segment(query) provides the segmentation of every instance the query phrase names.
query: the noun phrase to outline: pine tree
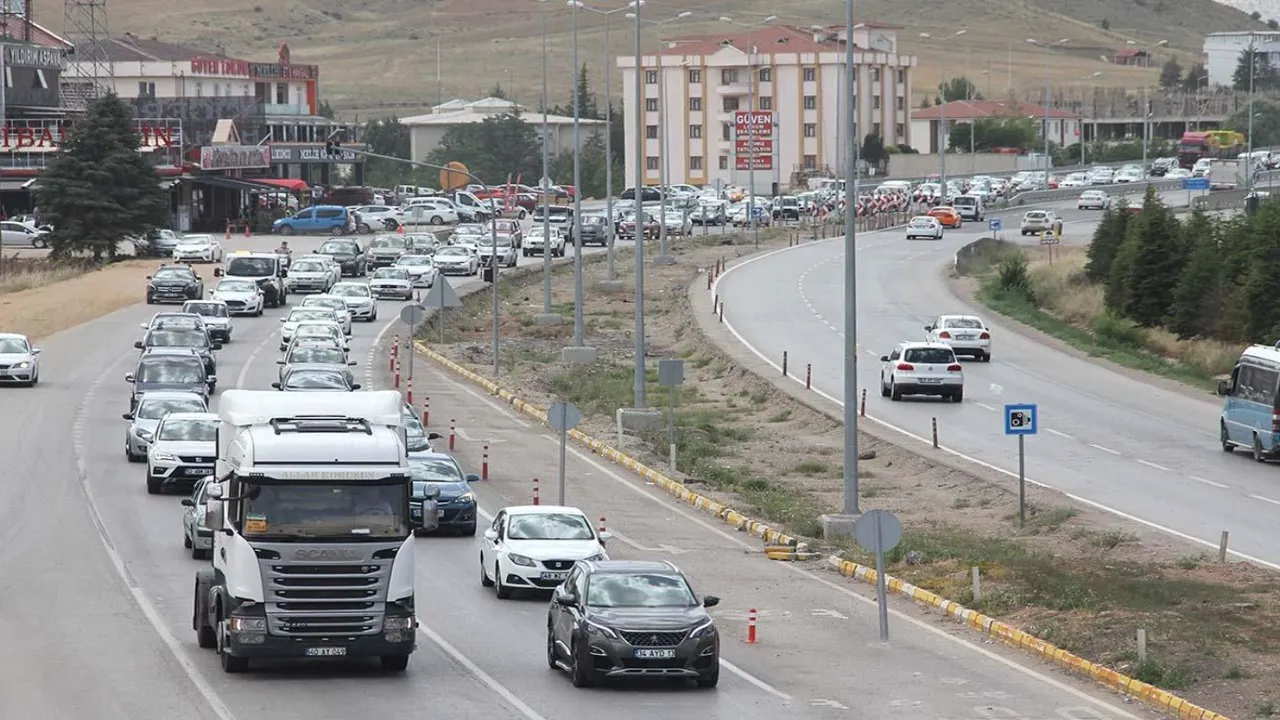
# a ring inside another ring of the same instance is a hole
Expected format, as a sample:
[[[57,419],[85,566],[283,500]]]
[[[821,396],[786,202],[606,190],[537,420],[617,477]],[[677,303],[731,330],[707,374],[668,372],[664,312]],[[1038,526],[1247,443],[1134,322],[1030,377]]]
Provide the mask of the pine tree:
[[[84,115],[63,139],[58,156],[41,175],[37,203],[43,216],[55,229],[51,236],[52,253],[56,259],[83,252],[91,253],[95,260],[116,258],[118,242],[124,237],[144,235],[165,222],[168,204],[155,169],[139,153],[140,138],[135,128],[132,110],[113,93],[90,102]]]
[[[1171,57],[1163,66],[1160,74],[1159,83],[1162,88],[1166,90],[1174,90],[1181,84],[1183,76],[1183,69],[1176,59]]]
[[[1188,256],[1173,293],[1173,304],[1167,326],[1181,338],[1210,337],[1215,333],[1223,310],[1223,274],[1222,249],[1217,229],[1204,212],[1197,209],[1183,228],[1184,244],[1188,249]]]
[[[1280,287],[1280,233],[1274,231],[1280,221],[1280,203],[1268,202],[1261,207],[1249,224],[1254,232],[1256,241],[1252,249],[1251,265],[1242,288],[1242,300],[1246,312],[1245,327],[1246,339],[1258,342],[1272,343],[1279,339],[1273,336],[1280,324],[1280,298],[1277,298],[1276,288]],[[1270,232],[1257,232],[1263,228],[1271,228]]]
[[[1125,301],[1120,307],[1124,316],[1145,327],[1157,327],[1168,313],[1173,301],[1173,292],[1185,262],[1180,225],[1169,209],[1161,203],[1153,187],[1148,187],[1144,200],[1143,211],[1127,235],[1125,242],[1133,246],[1130,264],[1118,279],[1124,283]],[[1114,266],[1112,276],[1116,278]]]
[[[1092,241],[1087,250],[1087,263],[1084,269],[1086,277],[1089,281],[1096,283],[1103,282],[1108,278],[1117,253],[1124,240],[1130,215],[1123,205],[1118,208],[1109,208],[1104,211],[1101,219],[1095,230]]]

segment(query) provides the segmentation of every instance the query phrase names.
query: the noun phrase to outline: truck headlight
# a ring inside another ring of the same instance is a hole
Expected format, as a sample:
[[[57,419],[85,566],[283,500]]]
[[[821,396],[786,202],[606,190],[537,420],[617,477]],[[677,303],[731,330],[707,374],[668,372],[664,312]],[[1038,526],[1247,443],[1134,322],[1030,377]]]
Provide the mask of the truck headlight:
[[[414,620],[413,616],[387,616],[384,621],[384,630],[388,631],[399,630],[408,630],[414,628]]]
[[[267,630],[267,621],[265,617],[243,617],[233,616],[230,620],[230,631],[237,633],[265,633]]]

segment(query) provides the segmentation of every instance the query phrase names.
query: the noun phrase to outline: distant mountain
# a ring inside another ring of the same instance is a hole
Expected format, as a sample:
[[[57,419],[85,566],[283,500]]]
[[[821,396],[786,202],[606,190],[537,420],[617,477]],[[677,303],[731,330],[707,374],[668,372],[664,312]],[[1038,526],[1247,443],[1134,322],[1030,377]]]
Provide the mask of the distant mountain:
[[[1260,14],[1260,19],[1264,21],[1271,20],[1280,21],[1280,5],[1274,0],[1214,0],[1220,4],[1236,9],[1249,14],[1256,12]]]

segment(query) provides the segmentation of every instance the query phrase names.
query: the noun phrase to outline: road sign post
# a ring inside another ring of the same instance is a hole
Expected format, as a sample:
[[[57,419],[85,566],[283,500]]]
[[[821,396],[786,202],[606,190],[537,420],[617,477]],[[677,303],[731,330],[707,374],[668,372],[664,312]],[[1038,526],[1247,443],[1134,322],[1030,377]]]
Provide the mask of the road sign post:
[[[676,451],[677,447],[675,417],[678,387],[684,382],[684,374],[683,359],[661,359],[659,363],[659,385],[669,388],[668,436],[669,446],[669,461],[670,469],[674,474],[676,471]]]
[[[1207,177],[1189,177],[1182,179],[1182,188],[1187,191],[1188,206],[1192,206],[1192,191],[1210,191],[1210,179]]]
[[[462,307],[462,302],[450,285],[446,277],[441,273],[437,272],[437,276],[428,292],[427,297],[423,299],[423,307],[435,307],[437,311],[437,319],[439,330],[439,341],[443,344],[445,339],[444,334],[444,309]]]
[[[415,353],[413,344],[414,330],[425,318],[425,309],[422,305],[410,304],[401,308],[399,315],[400,320],[410,329],[407,335],[408,365],[407,379],[412,383]]]
[[[1038,431],[1038,412],[1036,404],[1006,404],[1004,408],[1004,431],[1006,435],[1018,436],[1019,519],[1021,524],[1025,524],[1025,510],[1026,506],[1025,493],[1025,437],[1029,435],[1036,435]]]
[[[854,538],[860,547],[875,554],[876,584],[880,639],[882,643],[889,640],[886,583],[884,569],[884,554],[897,546],[903,536],[900,521],[893,513],[882,510],[870,510],[861,515],[854,524]]]
[[[566,502],[566,470],[567,432],[579,424],[582,418],[581,412],[572,403],[557,401],[548,409],[547,418],[551,427],[559,433],[558,502],[562,507]]]
[[[995,238],[1002,230],[1002,218],[992,218],[988,220],[988,228]]]

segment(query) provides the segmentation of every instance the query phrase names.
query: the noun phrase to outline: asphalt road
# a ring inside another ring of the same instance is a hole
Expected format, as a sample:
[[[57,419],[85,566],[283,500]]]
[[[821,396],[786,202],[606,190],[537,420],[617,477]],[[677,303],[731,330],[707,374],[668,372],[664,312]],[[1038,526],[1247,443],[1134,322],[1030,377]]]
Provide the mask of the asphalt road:
[[[1220,404],[1210,394],[1198,397],[1160,387],[1042,345],[1012,331],[990,312],[963,305],[946,287],[941,274],[959,248],[984,234],[976,225],[969,225],[937,242],[905,241],[900,230],[859,235],[859,387],[867,389],[867,415],[917,435],[921,441],[930,435],[931,418],[937,418],[941,445],[1012,475],[1018,470],[1017,440],[1003,434],[1003,404],[1038,403],[1041,434],[1026,440],[1026,476],[1077,498],[1216,549],[1222,530],[1230,531],[1231,549],[1246,559],[1280,565],[1280,548],[1271,529],[1280,513],[1276,468],[1255,464],[1242,453],[1224,455],[1218,443]],[[777,364],[786,349],[793,376],[812,363],[814,389],[837,399],[843,395],[843,240],[832,240],[780,252],[726,273],[716,289],[725,303],[725,319],[742,341],[767,360]],[[894,403],[879,394],[880,357],[902,340],[924,339],[923,327],[939,313],[970,312],[983,315],[995,330],[991,363],[965,362],[966,394],[961,405],[920,398]],[[1066,242],[1088,242],[1096,214],[1058,206],[1066,221]],[[1185,193],[1169,193],[1166,202],[1185,203]],[[1005,228],[1016,227],[1017,213],[1005,213]]]
[[[798,588],[782,565],[754,560],[754,575],[728,577],[741,562],[742,539],[671,505],[631,507],[600,485],[582,499],[616,518],[637,553],[669,542],[692,554],[681,562],[727,600],[721,616],[727,632],[740,632],[746,603],[773,596],[773,605],[758,602],[769,624],[795,614],[810,625],[784,625],[793,646],[785,652],[767,645],[750,654],[727,636],[725,656],[734,666],[715,693],[667,687],[578,691],[546,668],[543,651],[545,600],[502,603],[478,589],[473,538],[425,538],[419,542],[419,595],[425,627],[407,677],[383,676],[374,663],[265,665],[262,671],[234,677],[222,673],[212,652],[197,649],[190,626],[192,581],[199,566],[182,548],[179,495],[151,496],[143,491],[144,469],[126,462],[121,448],[128,389],[122,379],[137,355],[129,345],[156,308],[138,304],[42,341],[42,385],[0,391],[0,452],[9,467],[0,490],[0,626],[11,652],[0,654],[0,717],[154,720],[247,720],[267,713],[282,720],[324,717],[418,718],[428,715],[536,720],[579,717],[649,718],[656,714],[706,718],[847,717],[871,696],[885,717],[1038,717],[1052,707],[1063,717],[1105,720],[1133,716],[1106,704],[1105,693],[1077,688],[1024,669],[975,643],[954,640],[903,614],[893,651],[869,649],[875,634],[866,600],[818,598],[815,585]],[[219,352],[221,386],[266,389],[276,373],[277,309],[260,318],[236,318],[235,341]],[[861,620],[849,636],[850,674],[820,680],[796,671],[804,656],[845,650],[819,622]],[[378,323],[356,325],[352,351],[368,376],[382,383],[383,356],[373,347],[393,326],[399,303],[383,302]],[[478,489],[482,506],[490,510],[512,500],[498,483]],[[617,472],[576,451],[589,484]],[[275,237],[236,241],[231,247],[270,248]],[[503,421],[470,414],[462,422],[494,429]],[[313,248],[322,238],[293,238],[297,252]]]

